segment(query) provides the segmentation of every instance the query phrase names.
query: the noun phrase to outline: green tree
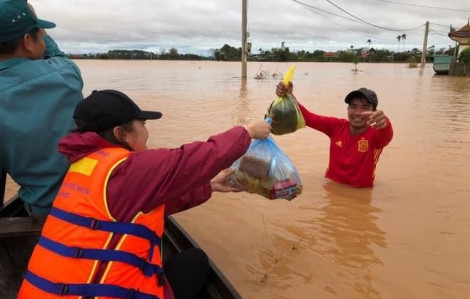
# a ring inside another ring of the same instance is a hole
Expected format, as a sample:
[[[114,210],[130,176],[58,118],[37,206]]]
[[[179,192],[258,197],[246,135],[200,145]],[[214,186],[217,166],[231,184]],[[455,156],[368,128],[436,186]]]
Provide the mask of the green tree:
[[[433,45],[427,48],[428,54],[429,55],[431,56],[435,54],[435,45]]]
[[[467,72],[467,67],[470,63],[470,48],[467,48],[461,52],[459,56],[459,62],[460,62],[464,64],[464,73],[466,76]]]
[[[338,57],[338,61],[345,62],[353,62],[354,57],[355,55],[355,53],[351,51],[339,51]]]
[[[398,54],[400,52],[399,49],[400,45],[400,41],[402,37],[403,36],[399,35],[396,37],[398,41],[398,52],[397,50]]]
[[[406,34],[402,34],[401,37],[401,38],[403,42],[403,51],[404,53],[405,42],[407,35]]]
[[[414,56],[410,56],[412,57],[409,57],[408,62],[408,67],[411,68],[415,68],[419,65],[417,65],[417,61],[415,57]]]
[[[170,59],[177,59],[179,58],[179,54],[177,49],[173,47],[172,47],[169,52],[168,55]]]
[[[470,64],[470,48],[467,48],[461,52],[459,56],[459,62],[465,63],[466,64]]]
[[[390,57],[392,53],[391,51],[383,49],[384,50],[375,50],[375,51],[371,58],[371,61],[376,62],[383,62],[388,60],[388,57]]]
[[[356,73],[358,69],[357,68],[357,64],[359,63],[359,59],[358,55],[354,55],[353,59],[352,60],[352,61],[354,65],[354,70]]]
[[[216,60],[231,61],[241,61],[241,48],[234,48],[227,44],[226,44],[220,49],[215,51],[215,56]]]
[[[281,47],[282,48],[272,48],[272,52],[273,58],[275,61],[280,61],[282,62],[291,61],[292,57],[292,53],[290,52],[289,47],[285,47],[284,42],[282,42]]]

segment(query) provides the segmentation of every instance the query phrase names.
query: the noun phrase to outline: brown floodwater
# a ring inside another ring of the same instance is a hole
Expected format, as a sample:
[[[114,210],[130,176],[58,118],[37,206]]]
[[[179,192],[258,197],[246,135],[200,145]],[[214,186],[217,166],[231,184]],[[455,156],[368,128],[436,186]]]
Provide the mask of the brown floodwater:
[[[352,72],[353,65],[341,63],[297,63],[294,78],[294,93],[303,104],[319,114],[346,117],[345,95],[354,88],[367,87],[377,91],[380,108],[389,116],[394,126],[395,137],[384,151],[377,166],[375,187],[371,189],[354,189],[328,181],[323,177],[327,165],[329,143],[326,136],[309,128],[274,138],[294,163],[304,185],[303,194],[291,201],[266,199],[258,195],[245,193],[216,193],[206,204],[178,214],[176,218],[205,250],[245,298],[269,298],[276,299],[299,298],[470,298],[470,78],[435,76],[431,67],[409,69],[406,64],[358,64],[359,72]],[[96,61],[78,60],[85,82],[85,96],[95,89],[113,88],[126,92],[144,108],[160,110],[164,115],[161,120],[146,122],[151,133],[149,147],[175,147],[194,140],[201,140],[231,127],[262,118],[269,104],[275,97],[275,86],[291,63],[248,63],[248,80],[240,80],[241,63],[213,62],[118,61]],[[271,75],[260,81],[253,78],[262,69]],[[17,186],[9,180],[8,195],[14,194]]]

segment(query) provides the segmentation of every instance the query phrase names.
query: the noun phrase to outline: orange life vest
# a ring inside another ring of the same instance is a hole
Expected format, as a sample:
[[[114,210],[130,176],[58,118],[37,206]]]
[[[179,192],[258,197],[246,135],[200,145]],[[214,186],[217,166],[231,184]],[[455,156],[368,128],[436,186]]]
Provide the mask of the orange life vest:
[[[24,281],[19,292],[18,299],[74,298],[92,297],[103,298],[135,298],[150,299],[163,298],[163,275],[160,245],[164,227],[164,205],[146,214],[139,212],[130,223],[119,223],[111,215],[107,206],[106,189],[109,178],[114,168],[128,157],[129,152],[122,148],[105,148],[89,155],[72,164],[64,180],[61,188],[43,228],[41,237],[33,252]],[[97,277],[98,268],[101,274]]]

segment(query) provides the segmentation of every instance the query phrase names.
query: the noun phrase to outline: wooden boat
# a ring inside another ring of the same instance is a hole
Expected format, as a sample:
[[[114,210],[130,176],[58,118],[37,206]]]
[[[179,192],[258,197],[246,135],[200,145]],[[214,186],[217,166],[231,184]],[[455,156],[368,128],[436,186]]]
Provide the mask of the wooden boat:
[[[173,254],[189,248],[199,247],[197,244],[181,226],[171,216],[166,218],[165,227],[165,231],[163,239],[163,255]],[[205,294],[201,297],[204,299],[241,299],[242,297],[211,259],[209,260],[210,266],[209,282],[206,287]]]
[[[453,56],[451,55],[434,55],[433,58],[433,68],[435,73],[439,75],[447,75],[449,72]]]
[[[0,206],[0,298],[5,299],[15,299],[18,290],[21,284],[28,260],[40,234],[42,225],[37,221],[28,216],[24,208],[23,203],[19,197],[15,197],[4,204]],[[163,241],[163,255],[167,257],[187,249],[199,246],[177,222],[174,218],[170,216],[166,220]],[[241,296],[212,260],[210,260],[210,272],[209,281],[200,299],[238,299],[242,298]],[[0,195],[1,203],[3,203],[3,199],[5,179],[0,177]]]

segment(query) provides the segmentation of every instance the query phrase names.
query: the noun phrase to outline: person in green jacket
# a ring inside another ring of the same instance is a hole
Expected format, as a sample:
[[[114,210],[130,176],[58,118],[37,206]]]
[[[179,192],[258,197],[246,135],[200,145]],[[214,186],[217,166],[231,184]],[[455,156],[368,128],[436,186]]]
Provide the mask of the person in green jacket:
[[[57,151],[58,140],[76,127],[72,117],[75,106],[83,97],[82,91],[83,82],[79,68],[70,60],[64,54],[44,29],[56,27],[54,23],[37,18],[32,6],[24,0],[0,0],[0,153],[0,167],[20,186],[19,195],[24,202],[27,210],[35,218],[44,219],[49,212],[69,165],[68,160]]]

